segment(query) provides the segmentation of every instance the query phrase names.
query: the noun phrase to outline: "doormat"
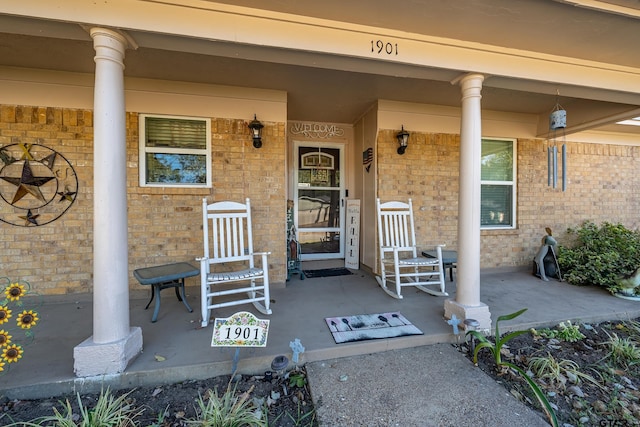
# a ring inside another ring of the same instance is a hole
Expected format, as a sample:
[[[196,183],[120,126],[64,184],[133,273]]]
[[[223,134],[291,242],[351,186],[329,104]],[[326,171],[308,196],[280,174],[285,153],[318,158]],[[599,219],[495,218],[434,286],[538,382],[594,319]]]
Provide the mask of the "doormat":
[[[350,275],[354,273],[345,268],[326,268],[328,269],[308,270],[304,270],[303,272],[306,278],[330,277],[337,276]]]
[[[413,335],[422,335],[423,333],[402,315],[398,312],[390,312],[379,314],[369,314],[339,317],[324,318],[332,334],[336,344],[350,342],[406,336]]]

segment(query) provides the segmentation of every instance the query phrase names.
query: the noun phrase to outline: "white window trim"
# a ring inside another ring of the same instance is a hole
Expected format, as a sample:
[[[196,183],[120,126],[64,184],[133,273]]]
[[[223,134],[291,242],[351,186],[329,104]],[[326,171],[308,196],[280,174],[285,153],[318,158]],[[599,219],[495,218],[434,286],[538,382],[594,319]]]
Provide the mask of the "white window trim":
[[[197,188],[212,188],[212,183],[211,137],[211,119],[202,117],[184,116],[153,114],[139,114],[139,183],[140,187],[152,187]],[[191,154],[206,155],[206,183],[202,184],[157,183],[146,183],[146,153]],[[206,125],[206,149],[182,149],[166,147],[146,147],[146,132],[145,123],[147,117],[154,118],[177,119],[187,120],[204,121]]]
[[[505,141],[509,141],[512,143],[513,155],[513,181],[487,181],[481,180],[480,185],[503,185],[512,184],[512,204],[511,208],[512,212],[512,222],[510,226],[502,226],[484,225],[480,224],[480,230],[512,230],[517,228],[517,213],[516,209],[517,203],[517,148],[517,139],[513,138],[489,137],[482,137],[482,143],[484,140]]]

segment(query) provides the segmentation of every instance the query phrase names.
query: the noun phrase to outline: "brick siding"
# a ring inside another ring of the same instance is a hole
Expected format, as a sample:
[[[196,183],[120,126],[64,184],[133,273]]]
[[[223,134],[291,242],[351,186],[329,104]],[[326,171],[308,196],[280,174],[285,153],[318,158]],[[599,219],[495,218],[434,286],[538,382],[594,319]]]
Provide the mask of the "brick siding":
[[[264,145],[260,150],[254,149],[245,120],[212,119],[213,189],[145,188],[139,186],[138,161],[138,114],[129,112],[126,116],[127,136],[127,167],[130,287],[140,289],[131,273],[136,268],[185,260],[196,265],[195,258],[202,255],[202,198],[207,197],[211,201],[228,200],[243,201],[245,197],[251,198],[255,250],[270,251],[270,277],[273,283],[284,282],[286,277],[285,123],[264,123],[263,136]],[[83,110],[1,105],[0,110],[0,146],[16,143],[34,143],[44,145],[60,153],[73,165],[79,181],[79,193],[72,207],[57,220],[42,226],[21,227],[1,222],[0,256],[1,276],[28,281],[41,294],[63,294],[92,291],[93,219],[93,141],[92,112]],[[9,205],[2,203],[0,213]]]
[[[244,120],[212,118],[213,189],[141,188],[138,183],[138,113],[128,112],[127,117],[127,161],[129,248],[129,269],[178,261],[194,262],[202,252],[201,199],[242,201],[246,196],[252,200],[255,250],[271,250],[270,270],[272,283],[284,283],[286,276],[285,218],[286,212],[286,140],[284,123],[265,123],[262,149],[254,149]],[[481,268],[523,266],[530,265],[547,226],[552,228],[559,242],[564,243],[567,228],[579,226],[584,220],[619,222],[632,229],[640,227],[640,177],[640,147],[584,143],[567,140],[568,164],[568,185],[566,193],[547,186],[547,141],[530,139],[517,140],[517,228],[513,230],[482,230],[481,235]],[[40,107],[0,105],[0,146],[19,143],[44,145],[60,153],[74,166],[79,182],[79,193],[72,207],[57,220],[43,226],[20,227],[1,222],[0,256],[1,276],[29,281],[34,289],[43,294],[65,294],[92,291],[93,181],[93,132],[91,111]],[[396,130],[381,130],[377,142],[378,196],[384,200],[413,198],[419,240],[426,246],[444,243],[451,249],[457,246],[459,135],[412,133],[409,147],[403,157],[397,154]],[[130,287],[140,288],[130,274]],[[0,212],[8,205],[3,202]]]
[[[512,230],[481,230],[481,258],[481,268],[530,266],[547,227],[551,228],[560,244],[566,241],[566,228],[580,226],[584,221],[621,223],[632,229],[640,228],[640,147],[585,143],[567,141],[567,190],[562,192],[560,183],[555,190],[547,185],[547,140],[521,139],[517,141],[517,228]],[[450,248],[457,248],[458,188],[460,139],[458,135],[412,133],[405,155],[397,155],[397,130],[381,130],[378,135],[377,152],[378,182],[378,196],[383,200],[405,200],[412,197],[417,231],[417,239],[426,246],[444,243]]]

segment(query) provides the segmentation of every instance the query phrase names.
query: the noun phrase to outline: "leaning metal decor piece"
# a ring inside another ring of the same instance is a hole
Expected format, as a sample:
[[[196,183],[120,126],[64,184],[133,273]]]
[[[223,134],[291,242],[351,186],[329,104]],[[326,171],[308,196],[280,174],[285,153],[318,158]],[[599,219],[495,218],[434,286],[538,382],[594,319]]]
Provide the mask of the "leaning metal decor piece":
[[[548,277],[552,277],[562,281],[562,277],[556,253],[557,241],[553,238],[551,229],[548,227],[545,229],[547,233],[542,239],[542,244],[537,253],[534,259],[533,270],[533,274],[539,277],[544,281],[549,281]]]
[[[66,158],[52,149],[39,144],[21,143],[15,143],[0,148],[0,221],[12,225],[28,227],[45,225],[59,218],[71,207],[78,195],[78,180],[74,168]]]

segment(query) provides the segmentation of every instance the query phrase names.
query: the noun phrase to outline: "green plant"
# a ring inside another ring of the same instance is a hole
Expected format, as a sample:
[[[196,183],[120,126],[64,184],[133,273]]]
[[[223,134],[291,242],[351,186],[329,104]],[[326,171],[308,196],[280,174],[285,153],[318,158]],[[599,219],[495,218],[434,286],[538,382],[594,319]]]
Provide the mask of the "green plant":
[[[620,391],[614,388],[611,392],[608,400],[606,403],[600,400],[596,401],[593,405],[596,412],[604,417],[604,419],[608,420],[610,425],[620,424],[625,425],[637,425],[637,420],[628,408],[629,405],[627,399],[620,394]],[[602,423],[599,425],[606,425]]]
[[[474,338],[480,341],[476,346],[473,355],[473,363],[477,366],[479,351],[485,348],[489,350],[492,354],[497,368],[499,372],[505,367],[509,368],[520,374],[530,387],[550,422],[553,427],[557,427],[558,423],[556,415],[554,410],[543,391],[540,388],[526,372],[514,364],[506,361],[502,361],[501,355],[501,351],[504,345],[510,340],[520,335],[528,333],[528,330],[521,330],[508,333],[503,337],[500,335],[499,326],[500,321],[511,320],[524,313],[527,309],[525,308],[507,315],[499,316],[496,321],[495,336],[495,343],[493,343],[479,331],[468,331],[465,335],[470,335]]]
[[[612,361],[615,365],[628,368],[639,363],[640,361],[640,349],[635,341],[629,338],[620,338],[614,332],[613,335],[609,335],[609,340],[605,344],[608,348],[608,353],[606,357]]]
[[[554,410],[547,398],[544,392],[540,388],[526,372],[519,367],[509,362],[504,362],[504,364],[513,370],[520,374],[520,375],[527,383],[533,392],[536,398],[540,404],[548,419],[552,427],[558,427],[558,423],[556,415]]]
[[[305,384],[306,386],[307,379],[306,381],[306,376],[303,372],[299,371],[294,371],[296,372],[291,372],[289,375],[289,383],[290,387],[304,387]]]
[[[553,338],[558,339],[569,342],[575,342],[584,339],[585,335],[581,333],[578,324],[572,324],[570,320],[566,322],[561,322],[557,327],[553,329],[545,328],[539,330],[531,329],[531,331],[533,334],[541,336],[545,338]]]
[[[592,222],[586,221],[580,228],[567,230],[569,238],[574,237],[572,244],[559,247],[558,256],[558,262],[564,278],[568,283],[581,286],[592,285],[602,286],[613,292],[617,286],[617,279],[628,276],[640,266],[640,232],[630,230],[621,224],[613,224],[605,222],[598,226]]]
[[[489,350],[492,353],[497,369],[501,369],[503,367],[503,363],[501,357],[503,346],[510,340],[520,335],[527,333],[529,331],[523,330],[511,332],[502,337],[500,334],[499,326],[499,322],[505,320],[511,320],[525,312],[526,308],[511,314],[498,317],[496,322],[495,343],[491,342],[485,335],[478,331],[468,331],[465,335],[470,335],[479,341],[475,348],[473,355],[473,361],[477,366],[477,360],[479,351],[485,348]]]
[[[167,417],[169,414],[169,406],[167,406],[164,410],[158,413],[156,421],[148,425],[147,427],[162,427],[166,425],[167,421]]]
[[[538,378],[548,380],[556,384],[559,384],[563,386],[566,384],[567,378],[563,375],[560,363],[549,353],[546,357],[541,356],[533,357],[530,359],[528,367]]]
[[[254,387],[236,397],[236,390],[231,388],[230,382],[226,390],[220,397],[217,391],[208,390],[205,397],[200,394],[197,400],[198,414],[197,419],[186,421],[191,425],[203,427],[264,427],[268,423],[260,416],[256,416],[256,409],[249,398]]]
[[[529,368],[538,378],[547,380],[564,388],[568,379],[571,383],[579,384],[582,380],[587,381],[601,388],[600,382],[592,376],[580,371],[580,367],[575,361],[568,359],[557,360],[549,352],[547,356],[542,356],[532,357],[529,362]]]
[[[283,411],[276,416],[272,419],[270,421],[268,415],[266,418],[265,427],[278,426],[279,424],[280,419],[283,417],[284,413]],[[268,413],[268,406],[265,401],[264,407],[265,405],[265,408],[264,413]]]
[[[640,337],[640,322],[639,322],[635,320],[629,320],[625,322],[623,322],[625,327],[626,327],[630,334],[637,337]]]
[[[79,414],[74,414],[71,404],[67,399],[61,413],[57,408],[53,408],[54,415],[33,420],[29,422],[24,422],[12,424],[9,426],[38,427],[36,426],[71,427],[136,427],[135,419],[143,412],[143,409],[136,409],[132,404],[128,402],[128,396],[131,392],[115,397],[108,389],[102,391],[94,407],[90,409],[83,405],[79,392],[77,395]]]
[[[306,411],[301,407],[305,406],[299,402],[298,402],[296,415],[293,415],[287,412],[287,415],[292,422],[294,426],[298,427],[301,426],[314,426],[315,424],[316,413],[314,408],[308,411]]]

